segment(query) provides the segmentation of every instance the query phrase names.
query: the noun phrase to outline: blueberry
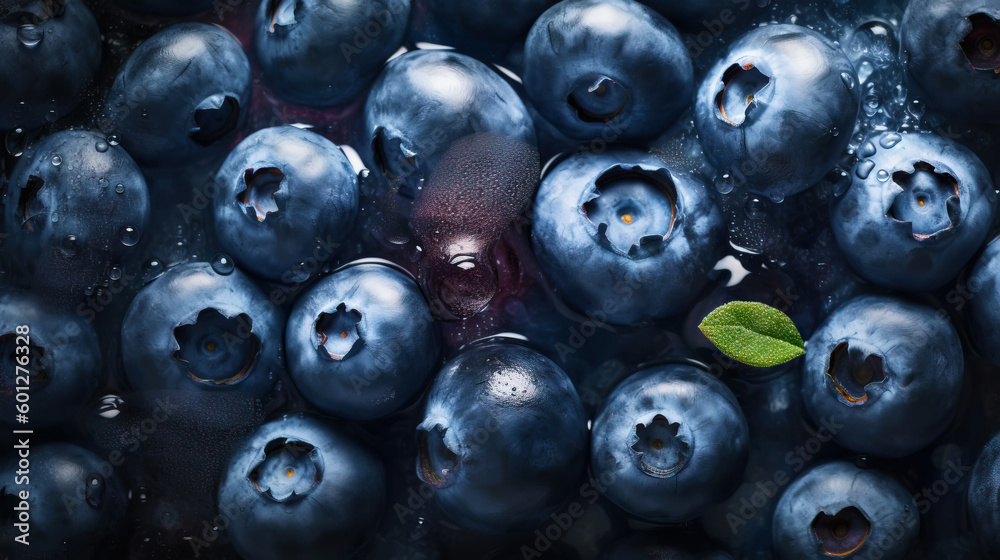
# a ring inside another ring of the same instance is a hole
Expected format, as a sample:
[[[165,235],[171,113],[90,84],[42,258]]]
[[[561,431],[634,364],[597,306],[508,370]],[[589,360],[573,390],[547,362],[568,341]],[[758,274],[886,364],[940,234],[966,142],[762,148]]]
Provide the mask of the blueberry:
[[[601,406],[592,428],[591,469],[603,478],[614,479],[607,487],[606,495],[629,514],[654,523],[673,523],[690,521],[727,497],[738,485],[748,458],[749,438],[747,423],[734,395],[723,383],[700,369],[684,364],[666,364],[641,370],[625,379],[607,398]]]
[[[267,82],[280,95],[291,102],[320,107],[345,104],[357,98],[378,73],[384,63],[400,46],[410,12],[410,0],[375,0],[364,2],[348,0],[265,0],[260,3],[255,22],[255,49]]]
[[[690,59],[678,32],[668,21],[650,8],[631,0],[564,0],[546,11],[532,26],[525,45],[523,80],[527,96],[542,115],[568,136],[582,141],[605,137],[610,128],[617,140],[649,140],[660,134],[689,106],[693,87],[693,71]]]
[[[17,550],[16,557],[23,560],[81,559],[106,558],[112,544],[124,529],[127,504],[126,493],[121,480],[108,462],[86,449],[67,443],[44,443],[30,442],[30,466],[26,469],[19,466],[20,456],[16,453],[9,454],[0,464],[0,504],[4,520],[0,532],[7,551]],[[26,521],[28,530],[23,532],[14,525]],[[14,540],[23,533],[27,547]],[[20,519],[21,513],[16,507],[23,511],[28,519]]]
[[[249,278],[237,269],[224,274],[217,273],[209,263],[198,262],[176,266],[142,289],[132,302],[123,321],[121,339],[125,371],[134,389],[239,390],[258,397],[264,395],[273,385],[280,365],[282,313]]]
[[[96,333],[93,328],[78,315],[56,311],[46,307],[27,294],[8,289],[0,289],[0,385],[0,404],[11,413],[2,417],[2,421],[13,424],[18,403],[29,402],[29,420],[32,428],[58,424],[71,418],[97,388],[103,377],[102,359]],[[29,401],[22,401],[16,395],[28,388]]]
[[[291,126],[262,129],[245,138],[228,156],[216,175],[217,192],[213,200],[215,231],[224,248],[234,256],[241,267],[263,278],[286,281],[293,268],[321,251],[330,256],[351,232],[358,209],[358,181],[350,162],[337,146],[318,134]]]
[[[648,5],[680,27],[702,31],[695,38],[689,39],[688,43],[690,50],[700,52],[705,43],[702,38],[706,33],[714,39],[723,31],[723,26],[732,24],[737,18],[746,16],[742,12],[758,10],[760,0],[688,0],[681,2],[673,0],[639,0],[644,4]],[[691,40],[697,40],[699,44],[692,47]]]
[[[86,88],[95,77],[101,58],[101,35],[96,20],[81,0],[22,0],[3,2],[0,6],[0,49],[4,54],[0,67],[0,83],[4,84],[0,91],[0,130],[4,131],[18,127],[34,128],[52,122],[68,113],[80,103]]]
[[[781,560],[825,559],[832,557],[877,557],[887,560],[907,559],[907,551],[917,538],[920,522],[916,504],[908,491],[891,476],[880,471],[862,469],[850,463],[837,461],[821,465],[810,470],[791,483],[781,496],[774,515],[773,530],[774,551]]]
[[[721,551],[708,549],[704,546],[697,546],[692,539],[684,538],[671,538],[661,533],[652,531],[642,532],[637,531],[617,541],[610,547],[602,552],[600,559],[605,560],[732,560],[731,556]]]
[[[416,197],[424,182],[453,141],[477,133],[494,133],[534,147],[535,141],[532,121],[523,103],[508,83],[486,65],[465,55],[441,50],[408,52],[389,61],[373,85],[366,102],[364,132],[372,152],[366,152],[371,169],[378,169],[393,183],[399,186],[400,194],[412,198]]]
[[[1000,499],[1000,435],[994,435],[982,451],[973,468],[968,491],[968,510],[972,528],[981,551],[989,558],[1000,558]]]
[[[294,560],[346,558],[360,547],[382,512],[385,500],[385,478],[383,465],[376,455],[349,436],[344,429],[301,414],[266,423],[235,452],[219,485],[219,509],[229,519],[228,532],[236,549],[245,560],[280,558]]]
[[[862,277],[878,285],[902,291],[925,291],[938,288],[953,279],[984,243],[996,213],[996,195],[988,170],[971,151],[952,141],[933,134],[906,134],[886,133],[872,140],[867,149],[875,154],[855,164],[851,186],[845,194],[831,203],[831,225],[840,249],[852,266]]]
[[[747,185],[751,190],[765,194],[776,200],[803,191],[821,179],[837,162],[848,145],[860,107],[861,87],[852,64],[839,48],[819,33],[798,25],[780,24],[760,27],[744,35],[731,45],[726,55],[711,68],[701,84],[696,97],[696,125],[706,154],[715,167]]]
[[[387,415],[399,409],[413,399],[429,377],[437,362],[438,342],[433,320],[428,306],[415,282],[401,272],[386,265],[362,262],[339,271],[318,281],[297,301],[288,321],[285,334],[289,371],[293,381],[306,398],[321,411],[336,416],[356,420],[369,420]]]
[[[140,164],[157,167],[185,164],[213,156],[228,146],[248,109],[252,83],[249,62],[236,38],[222,27],[201,23],[184,23],[171,26],[147,39],[129,57],[119,72],[107,95],[101,120],[104,131],[119,136],[122,143]]]
[[[121,146],[110,144],[104,136],[95,132],[64,130],[45,137],[27,151],[14,169],[7,187],[6,231],[12,250],[32,281],[32,287],[47,300],[72,303],[82,297],[87,288],[107,280],[110,271],[140,240],[150,221],[150,205],[146,182],[137,165]]]
[[[1000,275],[1000,242],[993,240],[987,246],[974,265],[966,284],[971,299],[969,303],[969,320],[971,327],[971,334],[977,346],[977,350],[995,364],[1000,364],[1000,304],[1000,288],[996,280]]]
[[[452,46],[481,60],[499,59],[526,36],[533,23],[556,0],[482,0],[475,2],[459,0],[428,0],[427,5],[427,15],[419,14],[420,19],[415,18],[410,37]]]
[[[963,380],[964,362],[960,339],[950,323],[930,307],[887,296],[862,296],[853,299],[832,313],[807,342],[802,391],[809,413],[817,422],[828,420],[843,427],[833,435],[835,442],[854,451],[886,457],[901,457],[919,450],[945,431],[956,414]]]
[[[471,530],[487,533],[503,533],[527,529],[548,520],[576,489],[586,461],[587,429],[582,404],[566,374],[551,360],[516,342],[494,339],[476,343],[450,360],[436,377],[428,395],[423,420],[417,428],[418,447],[417,473],[421,480],[435,489],[434,499],[451,520]]]
[[[901,25],[902,49],[908,59],[909,76],[922,88],[931,108],[968,122],[1000,123],[1000,111],[992,101],[1000,92],[1000,83],[995,79],[1000,67],[1000,8],[996,3],[973,0],[958,0],[947,2],[936,2],[932,0],[911,0],[907,5]]]
[[[139,12],[168,16],[184,16],[196,14],[210,9],[215,5],[217,14],[221,11],[217,0],[117,0],[118,4],[125,8]],[[236,4],[235,0],[226,3],[227,7]]]
[[[567,301],[583,311],[605,316],[607,321],[618,324],[632,324],[682,313],[695,299],[720,255],[724,234],[724,219],[701,180],[642,151],[622,149],[601,154],[579,153],[562,162],[544,178],[533,208],[532,242],[540,268]]]
[[[444,319],[468,318],[482,311],[490,304],[499,287],[497,263],[493,250],[512,223],[523,211],[535,193],[540,171],[539,155],[534,146],[496,133],[478,133],[455,140],[442,155],[419,197],[413,203],[409,224],[422,250],[418,280],[430,299],[436,315]]]

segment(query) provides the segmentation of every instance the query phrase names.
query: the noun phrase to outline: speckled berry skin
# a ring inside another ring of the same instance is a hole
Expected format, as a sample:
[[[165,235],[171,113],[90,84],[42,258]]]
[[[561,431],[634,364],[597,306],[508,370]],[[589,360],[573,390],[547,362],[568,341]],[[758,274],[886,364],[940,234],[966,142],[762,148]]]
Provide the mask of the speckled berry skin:
[[[972,527],[980,549],[988,558],[1000,558],[1000,509],[997,505],[1000,498],[1000,435],[994,435],[981,452],[973,468],[968,491],[968,509]]]

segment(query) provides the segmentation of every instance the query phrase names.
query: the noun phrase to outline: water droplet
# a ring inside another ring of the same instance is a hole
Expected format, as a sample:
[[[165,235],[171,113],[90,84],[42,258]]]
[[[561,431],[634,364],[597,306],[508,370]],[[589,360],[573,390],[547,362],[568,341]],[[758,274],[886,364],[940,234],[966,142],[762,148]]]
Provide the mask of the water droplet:
[[[27,144],[28,136],[24,128],[20,127],[14,127],[7,132],[5,139],[5,147],[9,154],[15,157],[21,156]]]
[[[139,231],[135,228],[131,226],[123,226],[120,231],[119,239],[122,244],[129,247],[136,245],[138,243],[140,235]]]
[[[75,235],[68,235],[63,238],[60,244],[59,249],[65,257],[66,256],[71,257],[77,254],[80,246],[80,243],[78,239]]]
[[[118,194],[123,194],[125,190],[125,188],[123,184],[122,183],[118,183],[115,187],[115,192]]]
[[[902,140],[902,136],[897,133],[889,133],[884,135],[880,138],[879,143],[882,148],[888,149],[892,148],[896,145]]]
[[[926,106],[922,101],[918,99],[913,99],[907,106],[907,111],[914,117],[918,119],[922,118],[922,117],[926,111]]]
[[[109,278],[112,280],[119,280],[122,276],[122,270],[119,266],[115,266],[110,269]]]
[[[869,61],[865,60],[858,66],[857,71],[858,78],[860,83],[865,83],[874,71],[874,65]]]
[[[752,220],[762,220],[766,218],[769,205],[767,201],[759,197],[753,196],[747,202],[744,208],[747,217]]]
[[[50,216],[50,218],[51,222],[56,223],[58,222],[59,217],[58,212],[52,212]]]
[[[93,295],[94,291],[94,287],[92,286],[87,286],[84,291],[85,295],[89,296]]]
[[[842,80],[845,85],[849,90],[853,90],[856,86],[856,81],[855,76],[848,72],[842,72],[841,75]]]
[[[154,257],[150,259],[143,265],[142,272],[143,283],[148,283],[162,275],[166,269],[162,261]]]
[[[61,157],[57,155],[56,155],[52,157],[51,162],[52,166],[57,166],[61,165],[63,161]]]
[[[95,143],[95,149],[99,152],[103,153],[107,151],[109,148],[109,146],[107,142],[102,140],[100,140]]]
[[[880,169],[876,174],[877,179],[881,182],[886,182],[889,178],[889,172],[884,169]]]
[[[111,146],[115,146],[119,145],[119,139],[118,135],[110,135],[107,139],[109,145]]]
[[[30,48],[34,48],[41,42],[44,37],[44,29],[38,26],[30,24],[23,24],[17,28],[17,37],[20,43],[26,47]]]
[[[58,114],[55,110],[51,110],[46,113],[45,117],[47,122],[51,123],[55,122],[58,118]]]
[[[108,187],[110,183],[109,182],[106,178],[102,178],[98,180],[98,184],[102,189]]]
[[[109,419],[115,418],[121,413],[124,406],[124,401],[120,396],[113,394],[109,394],[102,397],[98,406],[98,413],[102,418]]]
[[[859,156],[863,158],[867,158],[873,156],[877,152],[875,145],[870,141],[863,143],[859,152]]]
[[[840,132],[838,128],[836,127],[835,127],[831,129],[831,135],[835,137],[839,136]]]
[[[290,268],[288,277],[290,282],[299,283],[308,280],[310,273],[305,263],[301,263]]]
[[[866,160],[859,163],[856,168],[855,172],[858,177],[863,180],[867,179],[875,166],[875,162],[870,160]]]
[[[849,189],[851,181],[849,174],[845,169],[835,168],[827,175],[826,179],[830,184],[832,194],[837,197],[841,196]]]
[[[777,191],[771,191],[768,196],[772,202],[777,203],[782,203],[785,197],[784,193]]]
[[[864,100],[863,107],[865,113],[868,117],[872,117],[877,113],[880,103],[878,95],[871,93],[866,96]]]
[[[735,180],[730,174],[726,173],[716,177],[715,184],[717,191],[722,194],[728,194],[733,191],[735,184]]]
[[[220,253],[214,256],[210,264],[215,272],[221,275],[228,275],[232,273],[235,267],[234,263],[231,257],[223,253]]]

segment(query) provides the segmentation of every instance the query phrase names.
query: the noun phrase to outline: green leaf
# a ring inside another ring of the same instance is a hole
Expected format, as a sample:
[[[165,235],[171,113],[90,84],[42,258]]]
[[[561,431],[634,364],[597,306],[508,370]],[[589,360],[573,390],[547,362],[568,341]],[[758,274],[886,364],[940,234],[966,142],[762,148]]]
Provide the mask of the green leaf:
[[[791,319],[781,311],[762,303],[741,301],[733,301],[718,307],[705,317],[698,327],[710,341],[724,354],[742,363],[757,367],[769,367],[784,363],[804,354],[804,341]]]

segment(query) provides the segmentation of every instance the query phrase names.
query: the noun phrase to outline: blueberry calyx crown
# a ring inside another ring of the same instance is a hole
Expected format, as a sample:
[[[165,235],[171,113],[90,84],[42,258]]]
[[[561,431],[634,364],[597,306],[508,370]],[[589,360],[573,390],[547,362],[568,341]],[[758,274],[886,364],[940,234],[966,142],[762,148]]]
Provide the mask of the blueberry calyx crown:
[[[626,108],[629,98],[629,92],[627,88],[615,79],[605,76],[599,76],[591,82],[575,89],[567,96],[567,102],[577,113],[580,120],[590,123],[608,123],[620,115]]]
[[[630,453],[636,466],[646,475],[656,478],[668,478],[674,476],[685,467],[693,451],[693,443],[692,434],[678,422],[671,423],[663,414],[656,414],[650,422],[637,424],[629,446]]]
[[[919,241],[937,239],[948,233],[953,233],[960,220],[960,191],[958,182],[951,174],[937,170],[934,165],[923,161],[913,163],[913,172],[897,171],[892,174],[891,178],[898,190],[886,215],[896,221],[910,224],[912,236]]]
[[[243,210],[246,215],[258,222],[263,222],[269,214],[279,212],[275,195],[282,189],[285,177],[282,171],[276,167],[263,167],[258,169],[250,168],[246,169],[242,177],[243,187],[237,194],[237,203]]]
[[[867,402],[871,385],[882,383],[888,378],[882,357],[857,346],[852,347],[848,341],[841,341],[831,353],[827,375],[840,397],[840,401],[850,406],[862,405]]]
[[[871,523],[862,511],[850,505],[833,515],[820,511],[813,520],[811,527],[814,535],[820,543],[822,552],[828,555],[840,557],[848,556],[858,550],[866,542],[871,530]]]
[[[751,111],[757,104],[756,95],[769,84],[771,78],[763,73],[753,63],[748,62],[741,64],[733,64],[723,72],[722,85],[715,98],[719,118],[734,126],[739,126],[743,124]]]
[[[417,434],[418,445],[417,468],[418,477],[424,482],[436,488],[443,488],[449,486],[454,480],[461,465],[460,457],[448,447],[444,440],[447,429],[436,423],[430,430],[418,427]]]
[[[41,229],[45,222],[44,217],[45,209],[38,196],[39,192],[44,185],[44,180],[34,175],[29,175],[25,185],[20,191],[18,199],[18,214],[22,219],[21,228],[31,233]]]
[[[357,353],[365,344],[359,325],[363,315],[355,309],[348,310],[345,303],[340,303],[334,312],[330,313],[325,312],[320,313],[315,324],[315,330],[319,337],[317,348],[326,357],[335,361],[342,361]]]
[[[297,23],[295,16],[295,12],[298,6],[298,0],[268,0],[268,6],[267,11],[269,18],[268,32],[275,33],[276,28],[289,27]]]
[[[306,496],[323,479],[324,469],[321,453],[311,444],[282,437],[271,441],[264,447],[262,460],[254,466],[247,476],[248,481],[267,499],[277,502],[289,502]]]
[[[599,244],[617,253],[635,260],[646,258],[661,253],[676,224],[678,217],[678,201],[676,185],[666,169],[648,169],[638,165],[616,164],[605,171],[594,181],[594,187],[582,205],[582,212],[589,221],[597,226],[597,237]]]
[[[177,349],[172,356],[187,368],[189,377],[196,382],[211,386],[224,386],[239,383],[251,373],[261,352],[261,341],[253,331],[253,323],[250,317],[244,313],[229,318],[212,307],[201,310],[194,321],[178,325],[173,331]]]
[[[995,19],[985,13],[975,13],[966,18],[971,25],[971,29],[962,40],[959,45],[963,51],[972,68],[977,71],[988,72],[994,75],[1000,74],[1000,26]]]
[[[196,108],[194,112],[195,127],[189,133],[190,138],[196,143],[204,147],[210,146],[230,134],[237,126],[240,114],[240,107],[238,99],[234,95],[214,94],[202,101]]]

